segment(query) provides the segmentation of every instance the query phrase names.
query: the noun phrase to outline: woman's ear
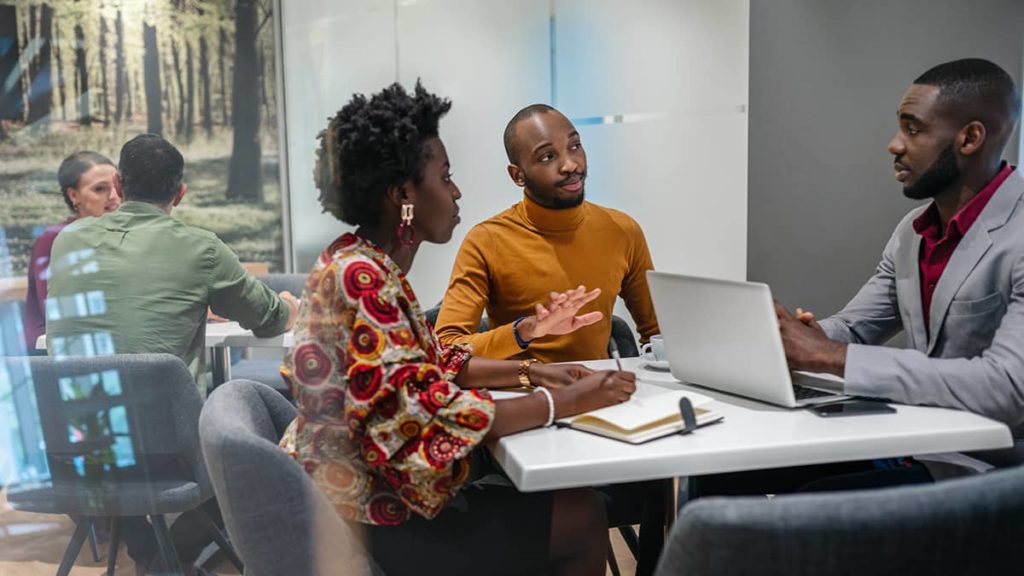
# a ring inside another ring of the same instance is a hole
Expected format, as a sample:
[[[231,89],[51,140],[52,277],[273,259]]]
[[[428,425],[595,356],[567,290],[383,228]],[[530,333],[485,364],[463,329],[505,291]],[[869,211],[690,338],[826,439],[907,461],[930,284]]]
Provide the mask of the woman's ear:
[[[79,191],[74,187],[67,187],[66,190],[67,195],[71,202],[74,208],[72,208],[76,211],[78,210],[79,202]]]
[[[388,201],[398,207],[404,204],[415,203],[418,192],[416,185],[411,182],[407,182],[401,185],[389,188],[386,194]]]
[[[409,194],[407,189],[407,185],[402,185],[398,186],[393,186],[388,188],[385,195],[387,202],[397,207],[409,202]]]

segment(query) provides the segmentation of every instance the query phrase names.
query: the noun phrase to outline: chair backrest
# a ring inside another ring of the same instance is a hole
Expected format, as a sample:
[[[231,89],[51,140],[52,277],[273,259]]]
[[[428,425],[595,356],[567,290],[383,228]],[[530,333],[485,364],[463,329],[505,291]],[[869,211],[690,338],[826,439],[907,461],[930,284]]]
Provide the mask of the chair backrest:
[[[441,303],[432,308],[425,310],[424,313],[425,318],[431,326],[436,328],[436,321],[440,311]],[[489,329],[488,319],[486,315],[482,315],[477,331],[479,333],[487,332]]]
[[[132,485],[142,481],[194,482],[199,485],[202,501],[213,495],[200,449],[197,424],[202,403],[193,377],[182,360],[170,354],[141,354],[88,357],[31,357],[5,358],[4,371],[9,381],[32,386],[36,399],[38,422],[43,435],[45,456],[53,484],[89,482],[91,486]],[[109,501],[104,505],[137,508],[145,504]],[[89,513],[89,501],[75,502],[76,513]]]
[[[304,289],[308,279],[308,275],[304,274],[284,273],[271,273],[257,276],[257,278],[263,282],[270,288],[276,292],[280,292],[286,290],[292,293],[296,298],[300,298]]]
[[[983,475],[931,484],[866,491],[816,493],[780,497],[706,498],[687,505],[680,512],[656,572],[657,576],[680,575],[693,576],[863,574],[878,576],[914,574],[942,574],[975,575],[1021,573],[1024,544],[1024,466]]]
[[[612,319],[611,338],[615,341],[621,357],[637,357],[640,355],[637,345],[637,341],[632,330],[627,322],[623,318],[613,315]]]
[[[228,532],[245,564],[245,574],[258,576],[304,574],[363,574],[368,572],[367,563],[356,535],[339,516],[305,471],[277,445],[279,438],[296,414],[295,408],[270,387],[253,381],[233,380],[217,388],[206,402],[199,420],[203,451]]]

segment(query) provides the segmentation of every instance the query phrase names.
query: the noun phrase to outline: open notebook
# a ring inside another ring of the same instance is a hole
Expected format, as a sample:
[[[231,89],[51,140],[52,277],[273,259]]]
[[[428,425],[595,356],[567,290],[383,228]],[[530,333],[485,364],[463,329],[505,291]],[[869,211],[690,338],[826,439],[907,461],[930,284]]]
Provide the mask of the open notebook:
[[[685,428],[679,405],[682,397],[688,398],[693,407],[697,427],[721,420],[722,416],[705,407],[713,400],[704,395],[689,391],[670,390],[638,381],[636,391],[628,402],[557,420],[559,425],[593,433],[629,443],[637,444],[679,432]]]

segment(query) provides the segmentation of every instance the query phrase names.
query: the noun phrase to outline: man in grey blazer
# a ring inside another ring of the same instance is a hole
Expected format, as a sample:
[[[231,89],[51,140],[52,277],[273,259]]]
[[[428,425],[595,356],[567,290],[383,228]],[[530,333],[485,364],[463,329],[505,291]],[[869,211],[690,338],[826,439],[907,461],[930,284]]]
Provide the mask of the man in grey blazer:
[[[933,201],[906,214],[887,243],[875,273],[843,310],[817,324],[811,314],[798,309],[795,316],[777,305],[784,346],[791,368],[833,373],[845,377],[844,391],[857,395],[886,398],[903,403],[959,408],[1000,420],[1024,437],[1024,175],[1003,160],[1003,153],[1020,115],[1020,97],[1010,76],[1000,67],[985,60],[969,59],[940,64],[919,77],[906,92],[899,107],[899,130],[887,147],[894,158],[895,174],[908,198]],[[905,332],[907,349],[881,346],[899,331]]]

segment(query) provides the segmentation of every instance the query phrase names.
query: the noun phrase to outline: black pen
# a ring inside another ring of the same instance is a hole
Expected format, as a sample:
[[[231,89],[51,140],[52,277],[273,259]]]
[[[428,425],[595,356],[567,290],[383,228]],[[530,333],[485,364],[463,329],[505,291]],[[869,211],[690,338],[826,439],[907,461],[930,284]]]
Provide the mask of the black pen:
[[[617,367],[619,371],[623,371],[620,354],[614,336],[609,341],[608,348],[610,352],[616,363]]]

